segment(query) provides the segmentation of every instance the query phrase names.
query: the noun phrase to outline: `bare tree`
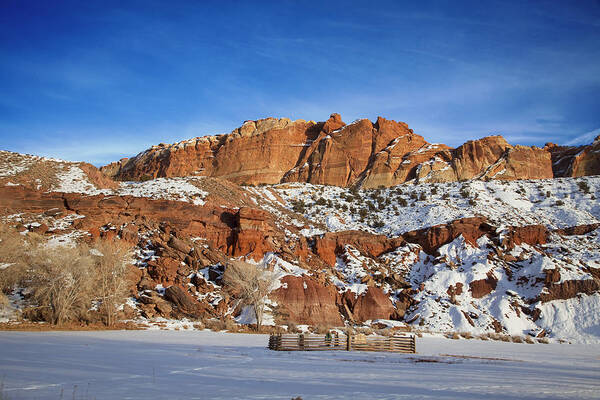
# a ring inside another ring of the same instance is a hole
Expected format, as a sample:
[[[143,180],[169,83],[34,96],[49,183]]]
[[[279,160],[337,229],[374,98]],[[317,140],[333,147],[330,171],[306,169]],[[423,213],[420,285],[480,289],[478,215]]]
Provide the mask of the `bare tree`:
[[[95,267],[96,283],[97,289],[96,294],[101,301],[100,310],[104,317],[106,325],[111,326],[114,324],[119,307],[125,300],[128,294],[129,283],[127,266],[131,258],[131,248],[122,242],[118,241],[99,241],[94,244],[92,252],[95,260]]]
[[[271,271],[260,268],[258,266],[242,261],[231,261],[226,266],[223,277],[223,281],[226,290],[242,300],[244,304],[252,307],[257,321],[257,331],[262,327],[265,304],[267,297],[276,278],[275,274]]]

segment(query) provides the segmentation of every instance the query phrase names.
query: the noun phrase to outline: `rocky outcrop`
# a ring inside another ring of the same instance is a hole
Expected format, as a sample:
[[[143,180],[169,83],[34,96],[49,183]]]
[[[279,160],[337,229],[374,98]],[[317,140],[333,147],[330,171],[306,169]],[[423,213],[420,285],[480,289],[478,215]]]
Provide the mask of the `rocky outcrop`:
[[[344,251],[345,245],[350,245],[369,257],[375,258],[386,252],[393,250],[404,243],[404,238],[389,238],[384,235],[376,235],[361,231],[344,231],[340,232],[329,232],[314,240],[314,252],[324,261],[330,266],[336,265],[336,256]]]
[[[165,290],[164,298],[172,303],[176,308],[179,311],[183,314],[194,318],[198,318],[205,314],[206,310],[202,305],[188,293],[178,286],[174,285],[169,287]]]
[[[235,215],[235,221],[236,225],[233,233],[232,254],[235,256],[245,256],[258,260],[262,258],[266,252],[273,251],[274,247],[273,238],[276,234],[276,230],[271,222],[272,218],[270,214],[264,210],[245,207],[241,207]]]
[[[84,173],[88,178],[88,179],[96,188],[101,189],[114,189],[118,188],[118,183],[111,179],[104,173],[94,166],[90,164],[82,162],[77,165]]]
[[[295,277],[297,276],[286,276],[281,280],[282,286],[270,295],[279,305],[278,314],[281,315],[281,323],[312,324],[312,325],[323,324],[333,326],[339,326],[343,324],[338,309],[338,302],[339,294],[334,286],[324,286],[312,278],[307,276]]]
[[[583,280],[569,280],[559,283],[551,283],[546,286],[546,290],[539,295],[539,299],[543,302],[546,302],[554,300],[567,299],[573,298],[579,294],[591,294],[600,291],[600,279],[585,279]]]
[[[553,178],[552,149],[510,145],[500,135],[467,142],[454,150],[444,144],[431,144],[403,123],[379,117],[375,123],[364,119],[346,125],[339,114],[332,114],[327,121],[318,123],[310,121],[269,118],[255,121],[248,121],[228,135],[205,136],[169,145],[160,143],[130,159],[124,159],[101,168],[104,173],[119,180],[142,180],[160,177],[187,176],[193,175],[224,178],[235,183],[252,184],[290,182],[303,182],[347,187],[360,183],[365,188],[396,185],[413,179],[419,182],[445,182],[472,179],[500,179],[504,180]],[[589,157],[573,163],[583,167],[574,166],[576,171],[593,172],[597,162],[592,148]]]
[[[343,294],[342,301],[342,313],[346,315],[346,318],[358,323],[376,319],[397,319],[397,315],[396,310],[389,297],[384,293],[382,289],[375,287],[369,287],[367,291],[361,295],[356,296],[353,292],[347,291]]]
[[[542,225],[527,225],[529,226],[514,227],[510,227],[505,233],[502,244],[506,249],[512,249],[517,245],[524,243],[534,246],[547,243],[550,233],[546,227]]]
[[[489,271],[485,279],[475,280],[469,284],[472,297],[475,298],[480,298],[485,296],[489,294],[496,289],[497,284],[498,280],[494,275],[492,271]]]
[[[473,217],[471,218],[464,218],[455,220],[449,223],[435,226],[405,233],[403,237],[407,242],[419,244],[427,254],[433,254],[442,246],[451,242],[455,239],[462,235],[464,240],[477,248],[477,240],[483,235],[494,232],[495,228],[488,224],[486,218],[480,217]]]
[[[567,228],[557,229],[553,231],[561,235],[571,236],[572,235],[583,235],[591,232],[599,228],[600,228],[600,223],[596,223],[592,224],[579,225]]]

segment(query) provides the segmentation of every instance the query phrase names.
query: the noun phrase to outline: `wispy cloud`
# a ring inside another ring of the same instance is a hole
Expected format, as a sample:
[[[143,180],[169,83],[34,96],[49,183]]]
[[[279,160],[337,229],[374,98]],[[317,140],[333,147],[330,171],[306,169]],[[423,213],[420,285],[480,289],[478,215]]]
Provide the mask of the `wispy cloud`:
[[[592,142],[596,137],[600,136],[600,128],[598,128],[578,136],[571,140],[566,143],[566,145],[579,145],[588,144]]]

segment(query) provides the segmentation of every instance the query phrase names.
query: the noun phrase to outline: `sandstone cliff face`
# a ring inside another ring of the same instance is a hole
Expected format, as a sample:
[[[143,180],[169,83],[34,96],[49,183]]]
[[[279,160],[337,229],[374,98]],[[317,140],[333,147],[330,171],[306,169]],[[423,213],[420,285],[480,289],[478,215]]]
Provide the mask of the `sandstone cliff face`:
[[[170,145],[162,144],[155,146],[132,158],[109,164],[101,169],[106,174],[119,180],[142,180],[155,178],[198,175],[223,178],[236,183],[253,184],[291,182],[305,182],[346,187],[359,184],[366,188],[397,185],[413,179],[417,182],[446,182],[471,179],[541,179],[553,177],[552,162],[556,149],[509,145],[501,136],[492,136],[469,142],[455,149],[442,144],[430,144],[421,136],[414,133],[406,124],[379,117],[375,123],[364,119],[346,125],[339,114],[332,114],[326,122],[316,123],[311,121],[268,118],[256,121],[246,121],[241,127],[226,135],[200,137]],[[584,155],[569,155],[568,162],[576,174],[590,174],[599,169],[600,162],[593,147]]]
[[[282,287],[272,293],[272,297],[280,304],[281,309],[279,310],[282,315],[285,322],[291,322],[299,324],[324,324],[337,326],[343,323],[338,310],[339,295],[334,286],[325,286],[311,278],[306,276],[301,277],[287,276],[282,279]]]
[[[560,146],[550,143],[546,144],[545,149],[550,152],[552,159],[554,174],[557,177],[576,177],[594,175],[600,174],[600,136],[597,136],[592,144],[584,146]]]

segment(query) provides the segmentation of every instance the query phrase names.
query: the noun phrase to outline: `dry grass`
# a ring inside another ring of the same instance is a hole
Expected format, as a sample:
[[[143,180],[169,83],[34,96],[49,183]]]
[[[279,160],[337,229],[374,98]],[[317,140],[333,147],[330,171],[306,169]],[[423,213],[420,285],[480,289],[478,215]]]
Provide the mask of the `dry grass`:
[[[83,331],[106,330],[111,330],[115,329],[122,330],[141,330],[147,328],[147,326],[133,322],[117,322],[111,327],[109,327],[104,324],[98,322],[89,324],[77,322],[67,323],[60,325],[54,325],[46,323],[39,323],[27,321],[20,322],[14,322],[0,323],[0,331]]]
[[[522,337],[520,336],[514,335],[510,337],[511,341],[515,343],[522,343],[524,342]]]
[[[57,176],[57,174],[67,169],[66,163],[64,164],[48,161],[35,161],[30,164],[29,168],[15,175],[12,180],[17,183],[21,184],[28,188],[36,190],[48,191],[57,187],[59,183]]]
[[[212,318],[204,321],[204,327],[213,331],[223,331],[236,332],[240,331],[240,326],[238,325],[230,318],[218,319],[216,318]]]
[[[320,334],[325,334],[331,330],[331,327],[326,325],[318,325],[313,329],[313,333]]]

